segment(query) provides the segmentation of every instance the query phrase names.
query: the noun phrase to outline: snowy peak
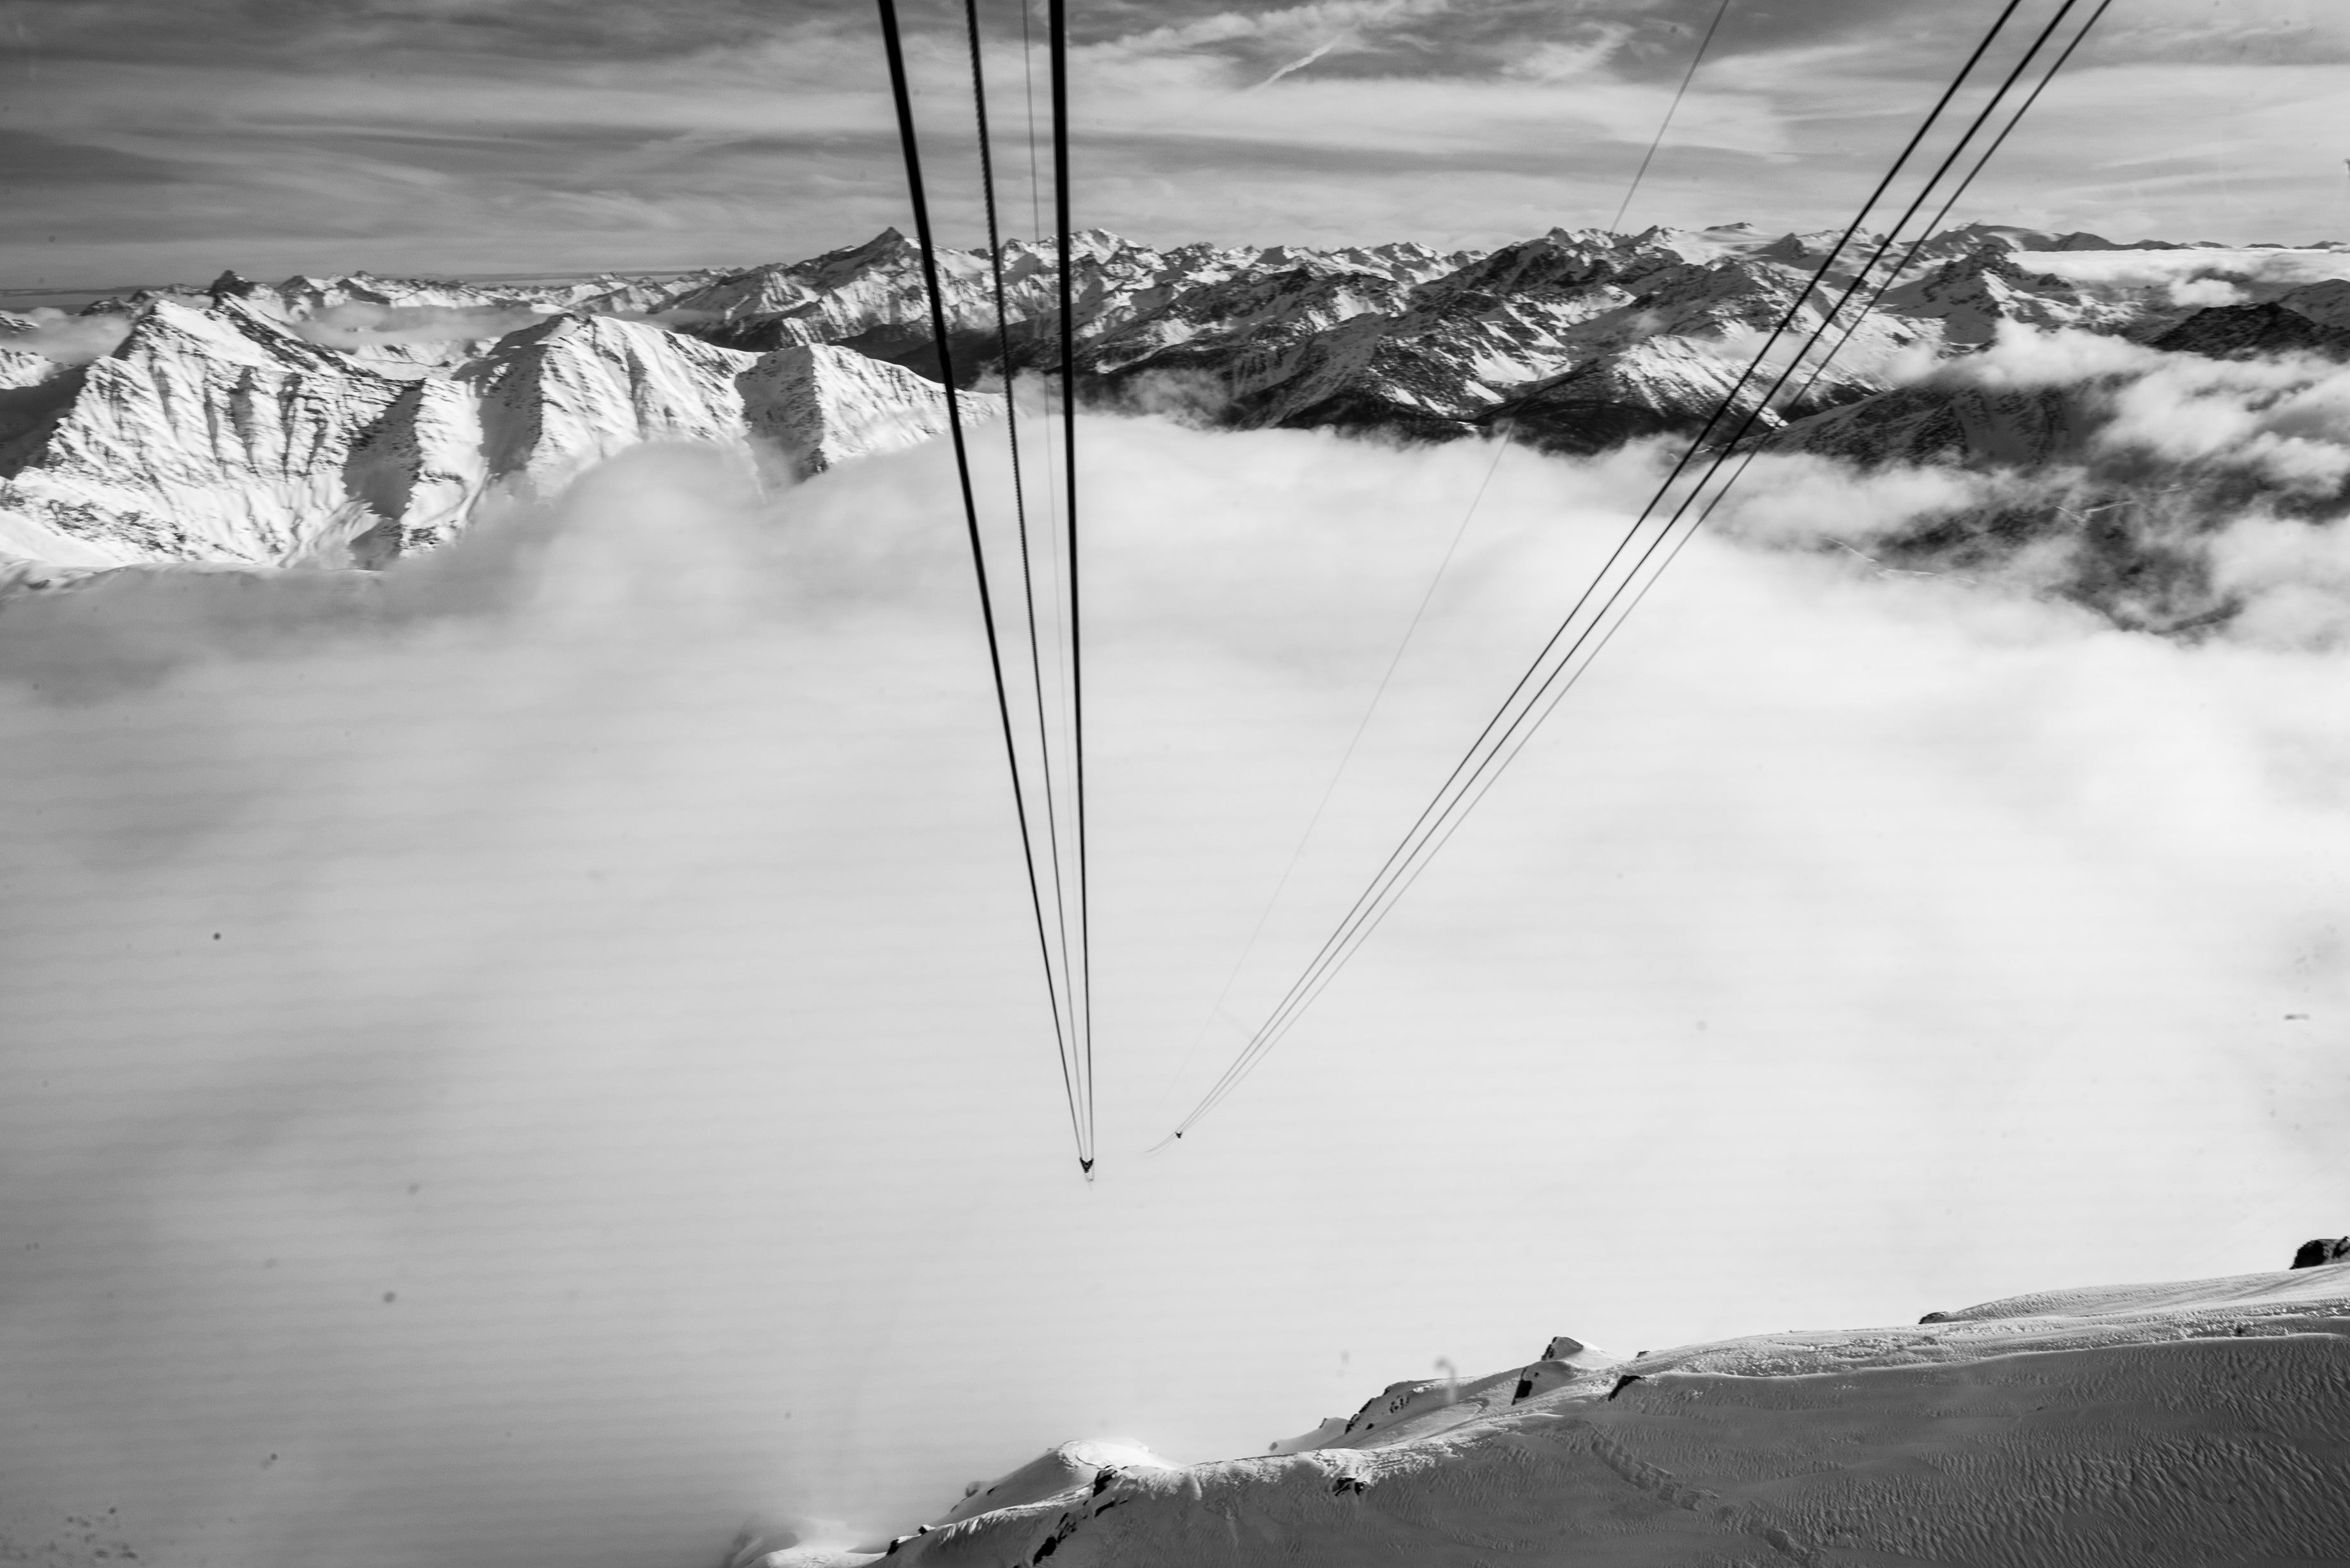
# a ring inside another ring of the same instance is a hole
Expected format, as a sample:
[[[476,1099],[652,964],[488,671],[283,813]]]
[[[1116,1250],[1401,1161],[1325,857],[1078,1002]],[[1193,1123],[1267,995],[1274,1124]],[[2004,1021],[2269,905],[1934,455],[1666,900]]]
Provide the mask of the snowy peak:
[[[782,348],[757,359],[736,377],[745,430],[785,457],[801,478],[814,475],[853,457],[913,446],[949,429],[944,388],[907,369],[828,345],[799,345]],[[1002,410],[998,397],[965,394],[964,418],[987,417]]]
[[[29,381],[24,404],[0,410],[0,554],[77,571],[160,561],[280,565],[344,559],[371,566],[447,540],[494,494],[548,495],[585,467],[644,441],[685,441],[776,451],[785,470],[806,476],[859,455],[914,444],[944,429],[943,390],[935,383],[847,349],[795,345],[769,356],[727,349],[643,322],[583,313],[536,316],[452,370],[415,366],[398,375],[303,336],[314,319],[280,320],[252,295],[227,291],[208,309],[159,298],[141,308],[118,347],[87,367]],[[971,397],[973,418],[1000,408],[1000,399]]]

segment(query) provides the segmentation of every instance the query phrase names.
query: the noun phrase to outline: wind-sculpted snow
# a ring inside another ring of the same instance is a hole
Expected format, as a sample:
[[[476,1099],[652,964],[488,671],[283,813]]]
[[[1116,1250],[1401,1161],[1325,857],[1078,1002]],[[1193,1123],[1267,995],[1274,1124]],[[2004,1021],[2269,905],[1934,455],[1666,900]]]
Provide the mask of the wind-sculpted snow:
[[[1243,1568],[1255,1564],[1574,1565],[1578,1568],[1717,1564],[2157,1565],[2339,1561],[2350,1538],[2350,1264],[2186,1283],[2067,1291],[1987,1304],[1896,1328],[1763,1335],[1618,1360],[1555,1340],[1539,1363],[1480,1379],[1394,1386],[1342,1428],[1336,1420],[1262,1457],[1171,1468],[1153,1456],[1067,1445],[1006,1479],[999,1503],[982,1491],[912,1534],[861,1547],[742,1542],[731,1568],[847,1568],[888,1557],[904,1564]],[[1050,1496],[1035,1483],[1066,1477]]]

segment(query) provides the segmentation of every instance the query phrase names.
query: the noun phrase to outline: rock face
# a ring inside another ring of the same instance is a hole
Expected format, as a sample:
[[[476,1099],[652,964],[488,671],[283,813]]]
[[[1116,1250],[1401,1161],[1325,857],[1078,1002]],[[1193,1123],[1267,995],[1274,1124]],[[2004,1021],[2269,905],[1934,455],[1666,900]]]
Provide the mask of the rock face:
[[[2281,300],[2264,303],[2205,308],[2151,340],[2151,346],[2160,349],[2229,358],[2302,352],[2317,353],[2334,359],[2350,360],[2350,327],[2323,325]]]
[[[2334,1239],[2315,1239],[2305,1242],[2297,1250],[2291,1267],[2295,1270],[2324,1266],[2350,1259],[2350,1236]]]

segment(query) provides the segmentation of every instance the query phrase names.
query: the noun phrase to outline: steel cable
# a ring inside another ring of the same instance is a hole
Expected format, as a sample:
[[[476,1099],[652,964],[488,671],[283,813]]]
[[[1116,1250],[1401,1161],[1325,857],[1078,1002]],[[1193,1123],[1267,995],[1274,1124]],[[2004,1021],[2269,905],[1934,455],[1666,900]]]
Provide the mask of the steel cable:
[[[1749,410],[1702,475],[1581,633],[1555,664],[1555,650],[1762,369],[1851,242],[2018,9],[2021,0],[2009,0],[1845,231],[1557,628],[1407,834],[1243,1050],[1171,1136],[1178,1137],[1217,1105],[1278,1041],[1415,880],[1523,743],[1513,740],[1540,723],[1565,691],[1550,691],[1726,459],[1869,275],[1873,267],[1958,154],[1955,148],[1791,360]],[[1978,130],[1991,105],[1974,121]],[[1521,704],[1531,682],[1534,694]]]

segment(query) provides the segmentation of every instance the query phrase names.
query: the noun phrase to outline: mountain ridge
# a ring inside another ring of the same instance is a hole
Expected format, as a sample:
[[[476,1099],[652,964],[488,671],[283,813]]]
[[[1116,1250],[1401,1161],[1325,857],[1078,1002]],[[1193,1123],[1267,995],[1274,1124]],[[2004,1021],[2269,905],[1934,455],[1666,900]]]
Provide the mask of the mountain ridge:
[[[378,565],[447,540],[499,495],[550,493],[584,465],[645,441],[704,441],[762,452],[796,477],[938,432],[944,412],[918,248],[891,228],[865,242],[795,262],[634,280],[609,274],[517,284],[300,275],[268,285],[226,271],[207,286],[95,301],[79,316],[0,314],[0,555],[22,579],[132,565]],[[1819,325],[1821,296],[1795,304],[1833,237],[1734,224],[1620,234],[1557,228],[1484,253],[1442,253],[1411,243],[1331,249],[1195,244],[1160,250],[1094,229],[1075,236],[1078,390],[1089,406],[1236,428],[1323,429],[1409,441],[1506,438],[1568,454],[1700,429],[1769,329],[1792,311],[1799,328]],[[2333,249],[2178,244],[1974,224],[1936,234],[1794,406],[1758,416],[1771,447],[1866,462],[2046,461],[2054,449],[1997,421],[1922,412],[1939,395],[1921,369],[1961,360],[2016,329],[2084,332],[2172,352],[2330,352],[2350,327],[2350,258]],[[997,254],[942,248],[939,256],[956,380],[983,390],[1048,380],[1060,358],[1051,247],[1013,239]],[[1826,271],[1829,297],[1855,281],[1851,264]],[[1006,319],[999,331],[992,285],[1002,266]]]

